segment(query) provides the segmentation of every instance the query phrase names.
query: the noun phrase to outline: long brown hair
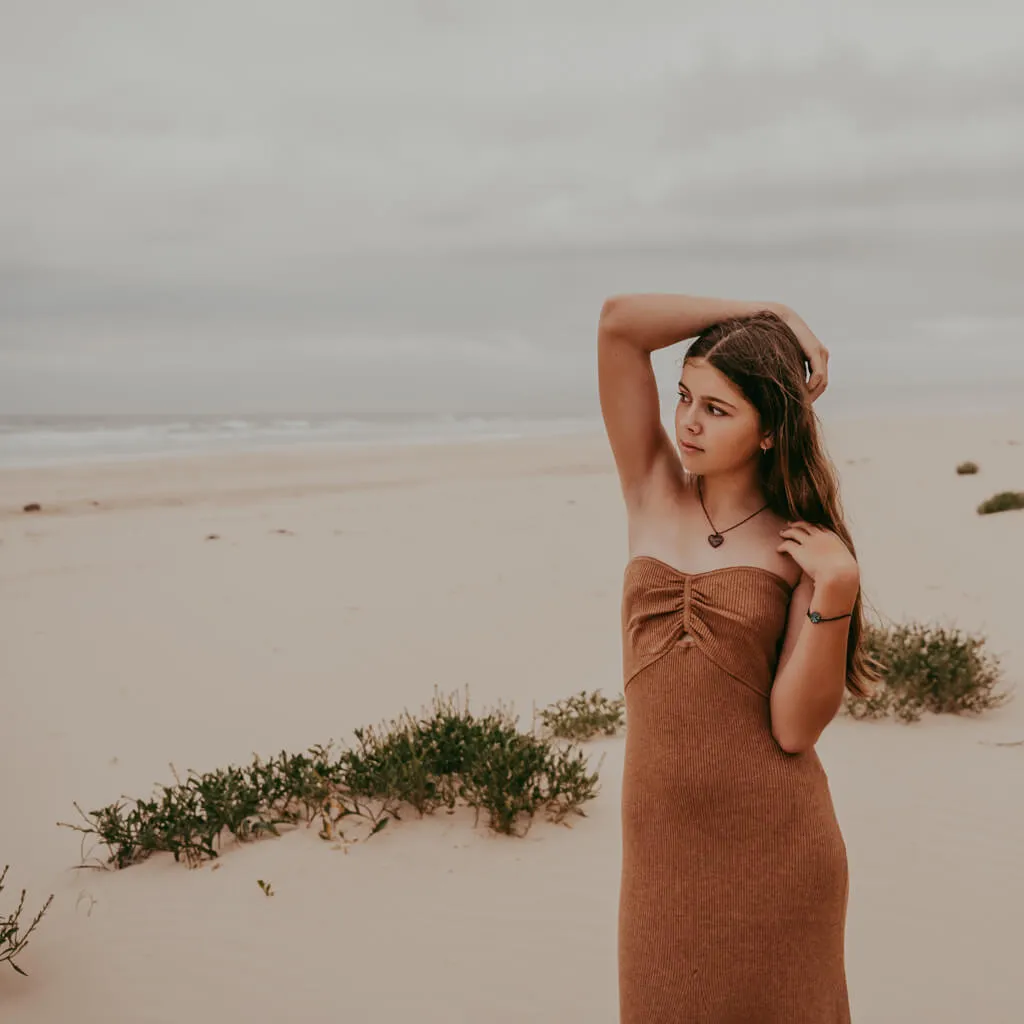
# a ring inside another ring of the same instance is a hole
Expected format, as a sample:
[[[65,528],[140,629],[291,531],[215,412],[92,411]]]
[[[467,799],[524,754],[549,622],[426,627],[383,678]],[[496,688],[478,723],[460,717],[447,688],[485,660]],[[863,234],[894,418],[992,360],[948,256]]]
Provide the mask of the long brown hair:
[[[770,510],[787,520],[801,520],[835,531],[855,557],[855,547],[844,519],[836,470],[822,443],[819,420],[806,393],[806,360],[795,335],[780,317],[768,311],[720,322],[703,331],[688,347],[683,361],[701,357],[735,384],[758,411],[762,430],[771,432],[775,444],[758,460],[760,486]],[[869,656],[862,641],[864,626],[862,599],[858,591],[848,630],[846,686],[857,695],[868,697],[879,678],[876,661]]]

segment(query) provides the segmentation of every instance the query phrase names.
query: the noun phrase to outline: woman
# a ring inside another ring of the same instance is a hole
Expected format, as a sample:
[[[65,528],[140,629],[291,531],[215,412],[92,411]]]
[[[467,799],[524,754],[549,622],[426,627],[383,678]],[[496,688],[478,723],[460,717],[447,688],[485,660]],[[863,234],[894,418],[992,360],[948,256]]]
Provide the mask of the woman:
[[[620,1017],[623,1024],[839,1024],[851,1020],[843,956],[848,883],[846,849],[814,743],[842,705],[844,689],[867,694],[878,674],[863,648],[859,571],[841,509],[834,470],[823,449],[811,404],[827,387],[828,353],[800,317],[784,305],[665,294],[615,295],[604,304],[599,322],[599,386],[602,411],[627,507],[630,557],[623,576],[622,633],[627,730],[622,799],[623,853],[618,932]],[[650,352],[691,337],[681,370],[674,440],[663,429]]]

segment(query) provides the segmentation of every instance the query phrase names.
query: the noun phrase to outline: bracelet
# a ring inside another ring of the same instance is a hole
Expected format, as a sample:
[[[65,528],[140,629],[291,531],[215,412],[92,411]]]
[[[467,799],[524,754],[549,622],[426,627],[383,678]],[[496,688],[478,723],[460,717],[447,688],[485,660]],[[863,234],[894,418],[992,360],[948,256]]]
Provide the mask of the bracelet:
[[[822,622],[833,621],[851,616],[853,612],[831,617],[823,617],[819,612],[808,610],[807,617],[811,622],[816,624]]]

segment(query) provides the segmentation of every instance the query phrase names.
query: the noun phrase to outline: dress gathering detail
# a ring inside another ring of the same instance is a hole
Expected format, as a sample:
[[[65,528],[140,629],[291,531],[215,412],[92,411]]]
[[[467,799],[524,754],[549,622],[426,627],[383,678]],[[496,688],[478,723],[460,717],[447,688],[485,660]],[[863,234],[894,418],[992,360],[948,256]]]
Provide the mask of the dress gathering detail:
[[[625,569],[622,602],[622,641],[626,734],[622,790],[622,867],[618,917],[618,965],[620,1024],[850,1024],[843,944],[849,886],[846,846],[835,814],[827,777],[814,748],[795,754],[781,749],[771,731],[769,696],[784,635],[792,587],[783,577],[757,566],[737,566],[687,574],[652,556],[631,557]]]

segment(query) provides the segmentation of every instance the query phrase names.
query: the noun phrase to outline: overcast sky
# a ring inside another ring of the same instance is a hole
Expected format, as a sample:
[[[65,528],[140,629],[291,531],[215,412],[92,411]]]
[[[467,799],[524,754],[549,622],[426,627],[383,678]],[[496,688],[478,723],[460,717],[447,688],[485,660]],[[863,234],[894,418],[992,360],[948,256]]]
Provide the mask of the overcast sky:
[[[381,3],[232,0],[0,0],[0,412],[397,410],[597,412],[594,330],[602,299],[612,292],[665,290],[788,301],[832,348],[835,385],[899,382],[921,372],[995,379],[1024,368],[1024,19],[1018,2],[920,0],[696,3],[685,0],[518,0],[428,0]]]

